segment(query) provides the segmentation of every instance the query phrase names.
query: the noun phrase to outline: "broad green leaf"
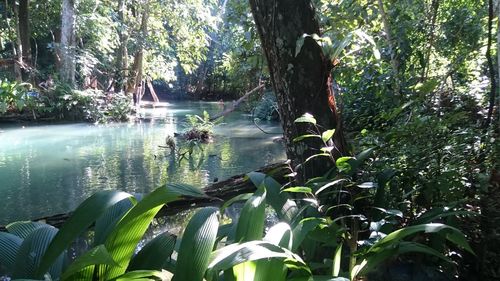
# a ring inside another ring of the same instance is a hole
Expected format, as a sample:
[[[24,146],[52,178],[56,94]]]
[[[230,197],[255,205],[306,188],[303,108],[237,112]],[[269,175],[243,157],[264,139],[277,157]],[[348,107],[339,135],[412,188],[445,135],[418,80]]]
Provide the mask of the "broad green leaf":
[[[297,203],[290,199],[289,194],[282,194],[280,191],[282,186],[278,182],[271,177],[265,177],[263,181],[263,186],[266,190],[266,203],[270,205],[275,211],[279,219],[284,221],[290,223],[295,219],[298,213]]]
[[[233,204],[233,203],[241,201],[245,201],[249,199],[252,195],[253,197],[253,193],[243,193],[245,194],[240,194],[230,199],[223,204],[220,209],[221,209],[221,212],[225,210],[225,209]]]
[[[341,241],[337,247],[334,257],[333,262],[332,270],[332,274],[334,277],[338,277],[340,272],[341,263],[342,257],[342,250],[343,244]]]
[[[294,260],[305,266],[304,262],[299,257],[288,250],[268,242],[262,241],[250,241],[240,244],[232,244],[222,248],[212,253],[208,269],[211,271],[221,271],[229,269],[237,265],[242,263],[264,259],[277,258]]]
[[[137,203],[136,200],[131,197],[130,198],[126,198],[118,202],[112,206],[107,209],[96,221],[94,229],[94,246],[100,245],[105,243],[107,236],[113,229],[116,225],[118,221],[122,218],[125,213]]]
[[[41,222],[23,221],[19,221],[7,225],[6,228],[8,232],[17,236],[23,239],[24,239],[31,233],[35,230],[39,228],[47,226],[47,224]]]
[[[305,38],[307,37],[307,34],[303,34],[302,36],[297,39],[296,44],[295,53],[295,57],[297,57],[301,50],[303,46]]]
[[[443,224],[437,223],[430,223],[428,224],[410,226],[397,230],[389,234],[380,240],[376,243],[370,248],[369,252],[372,252],[378,250],[378,248],[385,247],[396,243],[409,236],[419,232],[430,233],[439,233],[444,234],[447,239],[468,251],[474,253],[470,247],[464,235],[457,229],[453,227]]]
[[[469,211],[452,211],[454,210],[446,207],[444,207],[440,208],[436,207],[429,210],[423,214],[418,217],[418,218],[411,223],[416,224],[421,224],[430,223],[434,221],[435,220],[451,216],[474,216],[478,215],[477,213]]]
[[[293,233],[291,228],[289,224],[282,222],[280,222],[269,229],[263,240],[279,246],[284,248],[290,250],[292,249],[293,237]]]
[[[293,122],[298,123],[310,123],[316,125],[317,121],[316,120],[311,114],[307,113],[298,118]]]
[[[336,160],[336,165],[340,172],[350,172],[352,169],[352,164],[351,164],[354,160],[354,158],[352,157],[341,157]]]
[[[202,281],[206,271],[216,238],[219,222],[219,213],[217,208],[210,207],[199,210],[192,218],[189,222],[182,238],[177,260],[177,262],[174,276],[172,281],[182,281],[186,280],[197,281]]]
[[[154,281],[158,280],[167,281],[172,280],[172,274],[169,272],[164,270],[160,271],[152,270],[136,270],[138,271],[134,271],[128,272],[118,277],[111,280],[112,281],[123,281],[144,280],[149,280]]]
[[[117,224],[113,230],[108,236],[105,245],[112,257],[121,266],[117,267],[108,267],[106,270],[106,278],[111,279],[119,276],[123,274],[128,266],[131,258],[137,245],[142,238],[155,216],[163,205],[184,197],[205,197],[206,195],[199,189],[188,185],[180,184],[168,184],[157,189],[147,195],[132,208],[129,211]]]
[[[105,245],[100,245],[93,248],[77,258],[74,262],[72,262],[68,268],[64,272],[62,275],[61,280],[75,280],[72,278],[74,274],[79,272],[90,266],[95,265],[103,265],[118,266],[104,246]],[[93,276],[89,276],[90,278]]]
[[[335,129],[330,129],[332,130],[327,130],[323,132],[321,137],[323,141],[324,142],[326,143],[327,142],[332,138],[335,132]]]
[[[359,188],[365,189],[368,189],[377,188],[377,184],[373,182],[365,182],[364,183],[357,185]]]
[[[347,182],[349,180],[345,179],[337,179],[339,180],[335,180],[328,183],[319,188],[316,192],[315,190],[315,195],[317,195],[324,191],[325,190],[338,184],[343,182]]]
[[[48,225],[46,225],[33,231],[26,237],[20,247],[16,258],[13,276],[15,278],[36,278],[36,270],[39,266],[43,256],[57,233],[58,229]],[[62,269],[64,257],[61,253],[54,261],[51,267],[47,269],[47,270],[54,279],[60,276]]]
[[[254,194],[244,205],[240,215],[236,228],[235,241],[239,242],[243,242],[262,239],[264,230],[266,198],[266,190],[263,186],[264,182]],[[228,279],[231,274],[238,280],[252,280],[255,276],[256,268],[256,264],[251,262],[237,265],[231,270],[225,273]]]
[[[316,227],[322,223],[324,223],[324,220],[319,218],[306,218],[302,220],[301,220],[297,226],[293,229],[293,242],[292,251],[296,251],[301,245],[303,241],[309,233],[311,231],[316,228]]]
[[[323,276],[319,276],[315,275],[316,276],[311,276],[297,277],[289,279],[289,281],[351,281],[347,278],[341,277]]]
[[[290,187],[282,190],[282,192],[300,193],[312,193],[312,189],[309,187],[298,186],[296,187]]]
[[[127,193],[119,191],[102,191],[93,195],[80,204],[71,216],[65,223],[52,241],[44,255],[42,260],[36,272],[36,277],[41,278],[43,275],[62,252],[69,247],[71,243],[93,223],[107,209],[123,199],[131,197],[131,195]]]
[[[240,217],[237,223],[236,230],[235,238],[237,242],[242,242],[261,239],[263,235],[264,229],[265,214],[266,190],[263,188],[259,188],[251,198],[247,200],[241,212]]]
[[[152,269],[157,270],[161,270],[166,262],[171,256],[174,249],[176,240],[176,236],[165,232],[160,234],[146,244],[132,259],[129,266],[128,271],[139,270]]]
[[[293,142],[298,142],[308,138],[321,138],[321,136],[314,134],[305,134],[307,135],[302,135],[293,139]]]
[[[0,232],[0,264],[4,266],[11,274],[14,270],[16,256],[23,241],[20,237],[6,232]]]

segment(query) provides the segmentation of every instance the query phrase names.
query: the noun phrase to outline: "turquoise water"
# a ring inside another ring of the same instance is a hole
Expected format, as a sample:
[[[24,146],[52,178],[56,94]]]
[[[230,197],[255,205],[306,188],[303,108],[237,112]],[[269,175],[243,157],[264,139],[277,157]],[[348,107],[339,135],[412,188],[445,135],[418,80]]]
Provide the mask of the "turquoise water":
[[[200,114],[205,110],[213,114],[222,110],[218,103],[198,102],[185,102],[173,104],[162,104],[160,107],[141,109],[140,116],[146,118],[141,121],[104,125],[96,125],[83,123],[54,125],[31,125],[17,126],[0,124],[0,192],[2,200],[0,207],[0,225],[16,220],[32,219],[70,211],[90,195],[99,190],[118,189],[134,193],[146,193],[167,182],[183,182],[202,187],[216,180],[222,180],[231,176],[250,171],[265,165],[277,162],[285,158],[283,146],[274,140],[279,137],[280,130],[278,122],[261,124],[262,129],[275,134],[266,134],[253,125],[250,117],[240,112],[234,112],[225,118],[224,123],[216,126],[214,141],[203,146],[203,150],[195,150],[192,156],[181,160],[178,153],[171,153],[169,149],[163,148],[167,136],[185,130],[185,114]],[[176,137],[176,147],[182,152],[187,150],[186,144]]]

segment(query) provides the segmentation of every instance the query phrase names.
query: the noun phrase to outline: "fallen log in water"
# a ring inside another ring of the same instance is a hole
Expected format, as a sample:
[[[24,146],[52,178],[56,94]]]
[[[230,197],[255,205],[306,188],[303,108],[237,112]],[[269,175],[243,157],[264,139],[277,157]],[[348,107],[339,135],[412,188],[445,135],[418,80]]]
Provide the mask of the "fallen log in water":
[[[189,198],[171,203],[161,209],[155,217],[163,217],[176,214],[176,213],[193,208],[211,205],[220,205],[227,200],[239,194],[254,192],[256,188],[245,175],[247,174],[241,174],[219,182],[216,182],[207,186],[203,189],[208,197],[204,198]],[[286,179],[285,175],[289,173],[286,167],[285,163],[276,163],[258,169],[257,172],[261,172],[271,176],[280,183],[285,183]],[[33,220],[34,221],[40,221],[59,228],[63,225],[66,220],[73,214],[71,213],[58,214]],[[5,226],[0,226],[0,231],[6,231]]]

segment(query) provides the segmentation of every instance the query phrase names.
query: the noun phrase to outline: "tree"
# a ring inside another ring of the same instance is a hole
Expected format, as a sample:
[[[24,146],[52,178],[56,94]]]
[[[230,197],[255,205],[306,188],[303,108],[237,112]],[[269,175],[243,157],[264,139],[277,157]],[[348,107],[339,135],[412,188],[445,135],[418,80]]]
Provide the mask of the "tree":
[[[19,34],[22,50],[22,55],[23,61],[27,66],[31,66],[31,47],[30,38],[31,34],[29,22],[29,0],[19,0],[18,17],[18,26]]]
[[[344,155],[348,152],[343,135],[340,117],[335,107],[331,70],[333,66],[331,60],[324,55],[322,49],[312,37],[306,36],[301,47],[296,43],[306,34],[320,34],[319,25],[315,17],[315,10],[310,0],[279,0],[275,1],[259,0],[250,0],[250,5],[268,64],[271,80],[277,99],[285,139],[287,155],[294,165],[302,162],[307,157],[318,151],[313,148],[307,148],[303,155],[302,148],[293,142],[294,138],[307,132],[306,127],[296,125],[295,120],[305,113],[309,113],[316,117],[319,125],[326,129],[335,128],[334,142],[337,150],[336,156]],[[324,168],[316,165],[309,170],[313,174],[324,172]]]
[[[64,82],[69,84],[73,86],[75,83],[75,73],[76,69],[75,58],[75,25],[76,21],[75,8],[75,0],[63,0],[62,5],[62,14],[61,21],[62,19],[61,30],[61,42],[60,44],[61,50],[60,54],[61,58],[60,79]]]
[[[118,0],[118,27],[119,47],[116,53],[116,91],[124,91],[127,83],[127,77],[128,73],[127,69],[128,65],[128,51],[127,49],[128,35],[125,29],[126,29],[125,18],[126,0]]]

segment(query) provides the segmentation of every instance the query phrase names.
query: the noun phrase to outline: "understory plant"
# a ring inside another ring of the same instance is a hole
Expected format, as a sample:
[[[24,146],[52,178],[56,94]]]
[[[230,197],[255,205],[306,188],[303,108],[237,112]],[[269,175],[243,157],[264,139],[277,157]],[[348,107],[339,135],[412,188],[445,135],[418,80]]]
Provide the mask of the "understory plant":
[[[166,184],[139,200],[130,194],[119,191],[100,191],[84,201],[60,229],[38,222],[15,222],[7,226],[7,232],[0,232],[0,264],[7,274],[15,279],[76,280],[190,280],[194,281],[237,280],[291,280],[295,281],[324,280],[360,280],[374,271],[381,271],[384,266],[406,261],[416,263],[430,259],[436,274],[444,270],[451,271],[456,263],[454,253],[465,251],[473,253],[464,235],[457,228],[443,223],[446,218],[469,214],[457,209],[431,208],[411,219],[402,211],[384,206],[387,184],[394,175],[390,170],[378,173],[372,182],[366,180],[373,175],[362,170],[363,165],[373,157],[371,149],[354,156],[336,159],[334,168],[324,176],[308,179],[301,185],[280,184],[270,176],[255,172],[249,173],[246,178],[256,186],[256,192],[239,195],[220,206],[198,209],[190,220],[180,239],[166,232],[160,234],[143,246],[143,236],[161,208],[176,200],[207,197],[200,189],[181,184]],[[75,257],[71,248],[78,237],[87,232],[90,227],[91,246],[89,250]],[[225,209],[237,202],[244,202],[238,217],[232,219],[224,218]],[[331,130],[326,133],[307,136],[321,139],[327,148],[333,134]],[[272,224],[267,223],[269,216],[276,218]],[[309,116],[298,121],[314,120]],[[331,158],[324,153],[320,157]]]

